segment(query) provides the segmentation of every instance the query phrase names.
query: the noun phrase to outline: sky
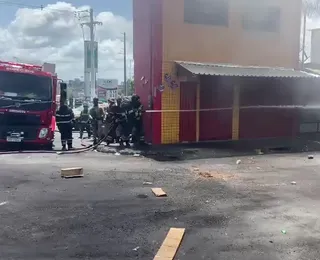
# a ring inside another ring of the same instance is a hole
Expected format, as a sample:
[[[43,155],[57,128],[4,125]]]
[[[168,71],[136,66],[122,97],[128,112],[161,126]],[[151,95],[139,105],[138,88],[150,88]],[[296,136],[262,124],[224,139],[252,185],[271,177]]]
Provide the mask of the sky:
[[[96,32],[96,38],[99,43],[99,65],[98,78],[115,78],[120,81],[123,80],[123,48],[122,33],[127,32],[128,58],[128,76],[132,75],[132,48],[132,0],[94,0],[88,1],[80,0],[58,1],[60,2],[45,0],[0,0],[0,60],[6,60],[40,64],[44,62],[51,62],[56,64],[59,78],[66,80],[70,79],[83,77],[83,33],[87,40],[89,35],[87,29],[83,32],[81,28],[80,23],[85,21],[86,17],[81,17],[81,21],[74,15],[75,11],[86,10],[90,7],[94,8],[95,19],[103,23],[102,26],[98,26]],[[86,16],[86,12],[80,12],[80,16]],[[43,11],[39,7],[43,4]]]
[[[89,9],[88,2],[94,10],[96,20],[101,21],[103,25],[97,27],[96,36],[99,43],[99,65],[98,78],[103,78],[123,80],[123,48],[122,33],[127,32],[128,54],[128,77],[133,76],[132,44],[133,40],[132,31],[132,0],[71,0],[58,2],[46,0],[0,0],[0,60],[18,61],[28,63],[43,64],[43,62],[56,63],[59,78],[66,80],[70,79],[83,77],[83,35],[88,40],[88,34],[87,30],[83,33],[80,25],[81,21],[86,21],[84,16],[80,20],[73,14],[77,11]],[[310,46],[311,36],[310,29],[316,28],[320,28],[320,21],[308,19],[307,26],[306,51],[310,53]],[[87,13],[81,12],[82,16]],[[43,11],[39,7],[43,6]]]

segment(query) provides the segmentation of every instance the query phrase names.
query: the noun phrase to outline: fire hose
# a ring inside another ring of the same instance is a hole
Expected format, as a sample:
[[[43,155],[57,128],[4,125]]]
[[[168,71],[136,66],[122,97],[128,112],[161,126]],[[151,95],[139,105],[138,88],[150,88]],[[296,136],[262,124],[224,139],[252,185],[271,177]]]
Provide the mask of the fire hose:
[[[60,154],[58,155],[67,154],[76,154],[80,153],[85,152],[96,149],[100,144],[106,140],[106,136],[98,140],[97,144],[92,144],[87,146],[83,148],[79,148],[71,150],[65,151],[56,151],[52,150],[48,151],[44,150],[37,150],[35,151],[29,150],[10,151],[6,151],[0,152],[0,155],[13,154],[34,154],[32,153],[39,154]]]

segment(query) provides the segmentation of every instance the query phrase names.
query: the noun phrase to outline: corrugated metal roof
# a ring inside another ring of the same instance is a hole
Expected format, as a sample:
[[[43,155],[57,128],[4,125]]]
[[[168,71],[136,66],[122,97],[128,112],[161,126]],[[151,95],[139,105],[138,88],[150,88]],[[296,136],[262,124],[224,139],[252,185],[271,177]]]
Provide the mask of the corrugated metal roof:
[[[199,75],[225,76],[232,76],[255,77],[275,77],[310,78],[316,78],[320,76],[315,74],[314,74],[303,71],[299,71],[291,69],[276,67],[264,67],[246,66],[242,66],[227,64],[202,63],[178,61],[174,61],[178,64],[187,70],[194,74]]]

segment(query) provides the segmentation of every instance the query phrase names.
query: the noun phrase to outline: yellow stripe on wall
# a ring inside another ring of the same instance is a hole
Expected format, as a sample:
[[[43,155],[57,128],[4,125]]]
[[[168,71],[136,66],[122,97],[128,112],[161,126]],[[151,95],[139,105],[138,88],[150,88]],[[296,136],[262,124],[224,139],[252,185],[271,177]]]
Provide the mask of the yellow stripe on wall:
[[[175,76],[175,66],[174,62],[170,62],[164,61],[163,64],[163,74],[162,76],[165,87],[165,89],[162,93],[161,101],[162,103],[162,110],[180,110],[180,88],[172,89],[166,84],[164,80],[165,74],[167,74],[171,76],[173,80],[176,80]],[[180,133],[180,112],[162,112],[161,121],[161,143],[164,144],[178,143],[180,139],[179,133]]]

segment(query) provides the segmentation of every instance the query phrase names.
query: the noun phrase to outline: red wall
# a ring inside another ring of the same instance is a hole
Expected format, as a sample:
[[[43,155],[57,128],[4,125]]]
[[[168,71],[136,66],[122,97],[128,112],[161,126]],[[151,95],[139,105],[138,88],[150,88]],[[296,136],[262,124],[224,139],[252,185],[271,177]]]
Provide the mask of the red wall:
[[[161,109],[161,97],[155,88],[162,84],[162,59],[163,55],[162,48],[162,1],[152,0],[133,0],[133,27],[134,53],[133,51],[135,65],[134,68],[135,92],[140,96],[143,104],[146,109],[150,109],[148,100],[152,97],[153,107],[155,109]],[[155,144],[161,143],[161,113],[147,113],[144,115],[145,135],[146,140]],[[145,81],[140,79],[144,76]]]
[[[233,90],[231,85],[226,83],[222,77],[218,77],[202,76],[200,84],[200,109],[224,108],[228,107],[231,108],[233,103]],[[213,140],[228,140],[232,138],[232,111],[230,108],[229,110],[205,111],[200,111],[200,132],[199,139],[200,141]]]
[[[240,109],[239,128],[239,135],[240,139],[266,138],[273,137],[287,137],[294,136],[297,131],[297,110],[293,109],[278,108],[253,108],[245,109]],[[284,80],[274,79],[248,78],[243,80],[240,89],[240,107],[245,106],[273,106],[294,105],[294,90],[293,81],[290,79],[282,79]]]
[[[180,82],[180,110],[194,110],[189,112],[181,111],[180,114],[180,119],[179,117],[180,122],[179,126],[180,130],[179,137],[180,135],[180,142],[196,142],[196,117],[197,95],[197,83],[191,82]]]

